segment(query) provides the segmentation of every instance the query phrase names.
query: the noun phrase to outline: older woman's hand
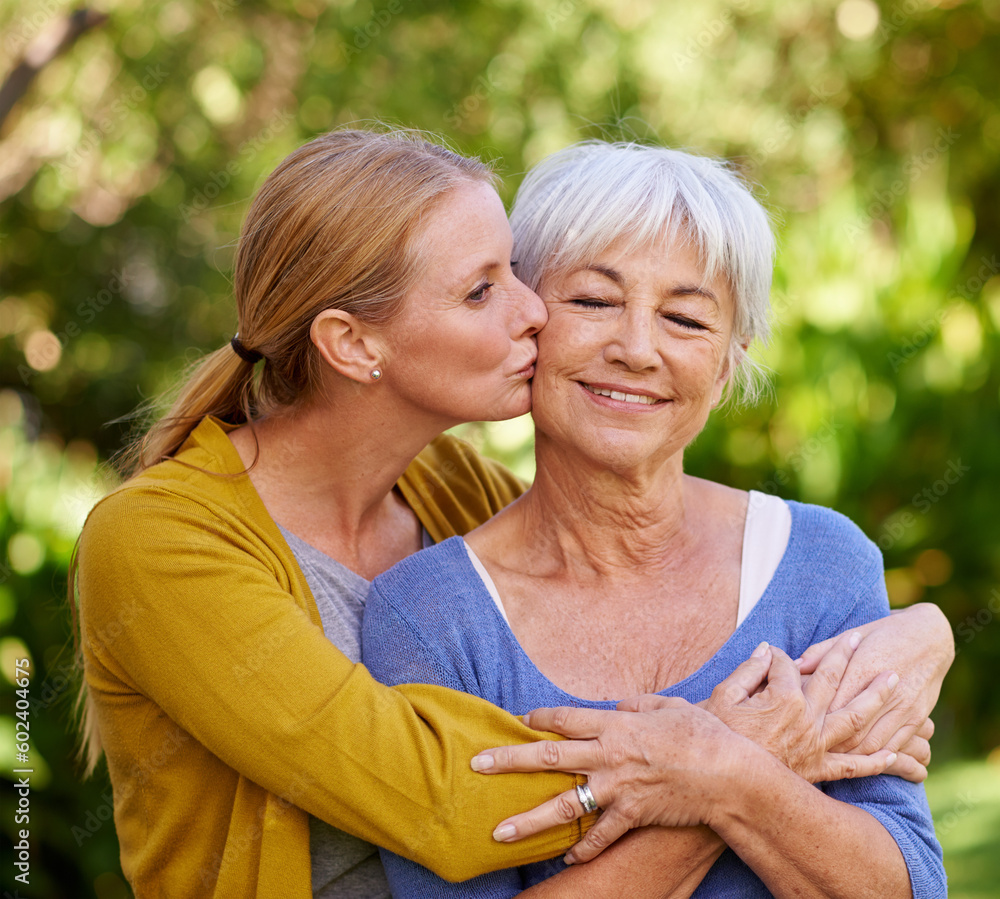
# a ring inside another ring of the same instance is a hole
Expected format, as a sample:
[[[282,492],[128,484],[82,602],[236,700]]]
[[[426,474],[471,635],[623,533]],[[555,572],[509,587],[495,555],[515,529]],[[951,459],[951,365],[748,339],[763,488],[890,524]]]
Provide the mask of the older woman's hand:
[[[854,651],[863,640],[856,631],[839,638],[804,685],[796,664],[778,647],[770,647],[771,662],[765,685],[753,682],[753,672],[746,663],[714,690],[704,707],[735,731],[757,743],[802,777],[812,783],[878,774],[896,761],[896,753],[880,748],[863,755],[833,750],[854,734],[867,730],[891,702],[900,678],[893,672],[881,672],[867,688],[841,709],[831,712],[831,706]]]
[[[792,754],[787,744],[803,739],[801,733],[786,729],[780,720],[783,711],[792,709],[781,700],[783,690],[792,690],[794,704],[801,701],[797,693],[816,701],[821,686],[828,697],[830,686],[836,686],[836,695],[830,702],[823,729],[827,742],[845,734],[836,745],[830,745],[819,769],[815,771],[794,763],[788,765],[803,777],[812,780],[836,780],[868,775],[867,766],[858,774],[851,756],[869,756],[882,750],[895,754],[894,760],[882,771],[918,783],[925,781],[931,754],[929,741],[934,731],[933,721],[926,719],[898,750],[900,732],[893,730],[891,745],[881,744],[873,735],[880,722],[900,707],[899,695],[913,696],[903,683],[895,684],[893,674],[887,671],[867,676],[865,689],[854,688],[852,701],[842,708],[837,708],[838,701],[844,696],[844,683],[852,670],[864,670],[856,664],[865,644],[865,638],[847,665],[847,671],[837,687],[830,679],[832,669],[822,672],[823,684],[811,684],[812,676],[805,676],[800,690],[784,653],[780,653],[766,674],[767,688],[758,676],[759,667],[745,663],[715,689],[711,698],[700,704],[737,731],[770,751],[788,764]],[[809,667],[813,672],[822,661],[836,661],[836,671],[843,667],[845,636],[824,642],[823,653]],[[645,694],[619,703],[618,709],[628,711],[649,711],[660,707],[665,697]],[[872,659],[886,657],[873,653],[865,653],[867,670],[871,671]],[[765,690],[770,692],[770,702],[761,697]]]
[[[488,750],[473,758],[472,767],[486,774],[517,771],[559,770],[584,774],[602,814],[581,841],[566,856],[567,863],[588,862],[630,829],[654,824],[667,827],[699,826],[723,800],[725,782],[756,748],[709,713],[679,698],[660,698],[664,701],[654,710],[640,713],[562,707],[536,710],[524,717],[529,726],[570,737],[565,741],[543,741]],[[507,843],[581,817],[585,813],[576,790],[568,791],[528,812],[508,818],[495,829],[494,838]],[[763,669],[763,659],[753,660]]]
[[[881,773],[896,762],[896,754],[879,746],[871,753],[833,751],[853,734],[866,731],[883,713],[895,694],[899,679],[893,672],[883,672],[844,708],[831,712],[830,707],[854,652],[861,640],[860,634],[853,632],[838,638],[804,685],[796,666],[784,652],[775,647],[761,648],[770,666],[762,673],[752,657],[716,687],[709,699],[700,704],[733,730],[764,748],[803,778],[812,782],[847,779]],[[648,711],[659,706],[660,696],[643,696],[619,704],[619,710]]]

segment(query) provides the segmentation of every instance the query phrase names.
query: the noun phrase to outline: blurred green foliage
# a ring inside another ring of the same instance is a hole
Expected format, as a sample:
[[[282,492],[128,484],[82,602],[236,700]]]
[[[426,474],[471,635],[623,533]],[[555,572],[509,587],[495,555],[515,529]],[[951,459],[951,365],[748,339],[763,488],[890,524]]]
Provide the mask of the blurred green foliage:
[[[1000,744],[1000,694],[990,688],[1000,654],[1000,433],[997,355],[1000,324],[1000,189],[999,0],[910,0],[878,6],[871,0],[751,0],[668,5],[650,0],[503,0],[489,2],[266,0],[107,0],[98,6],[110,18],[43,67],[0,130],[0,603],[4,752],[11,727],[13,658],[33,659],[34,836],[32,895],[125,897],[102,776],[81,786],[71,763],[70,629],[62,595],[71,545],[90,503],[107,487],[98,464],[121,445],[127,425],[107,425],[172,384],[185,362],[227,340],[236,326],[228,275],[241,217],[257,184],[282,157],[313,134],[375,117],[444,134],[461,150],[496,160],[510,198],[525,168],[572,140],[594,136],[646,139],[732,158],[756,184],[775,218],[781,242],[774,293],[776,335],[761,357],[774,372],[772,401],[716,417],[688,453],[689,470],[727,483],[834,506],[852,517],[884,549],[892,602],[937,601],[954,624],[959,653],[937,713],[939,756],[983,754]],[[9,70],[71,10],[67,2],[14,0],[0,7],[0,69]],[[482,446],[530,475],[530,424],[522,421],[464,428]],[[4,791],[1,827],[13,835],[8,791]],[[981,825],[1000,832],[993,812]]]
[[[995,899],[1000,878],[1000,857],[997,853],[997,835],[1000,831],[1000,761],[995,753],[990,761],[954,762],[932,769],[926,785],[927,795],[936,825],[936,833],[943,848],[949,883],[949,899]]]

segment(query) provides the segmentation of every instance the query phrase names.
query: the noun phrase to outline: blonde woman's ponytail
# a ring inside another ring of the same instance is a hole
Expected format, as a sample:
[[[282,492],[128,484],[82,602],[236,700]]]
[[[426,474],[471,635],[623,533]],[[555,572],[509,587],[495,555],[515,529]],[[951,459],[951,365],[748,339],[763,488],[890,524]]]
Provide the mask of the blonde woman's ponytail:
[[[239,356],[232,346],[226,345],[196,362],[186,372],[180,388],[166,412],[152,425],[141,439],[133,441],[116,460],[116,466],[126,478],[174,455],[201,420],[210,415],[230,424],[243,424],[253,421],[255,365]]]

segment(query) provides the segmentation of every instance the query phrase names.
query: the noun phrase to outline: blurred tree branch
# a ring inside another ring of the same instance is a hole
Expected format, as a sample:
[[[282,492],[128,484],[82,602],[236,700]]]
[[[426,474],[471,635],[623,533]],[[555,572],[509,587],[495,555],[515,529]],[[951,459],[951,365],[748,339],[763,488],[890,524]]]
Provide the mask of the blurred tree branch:
[[[37,74],[48,64],[71,47],[87,31],[104,24],[109,19],[106,14],[86,8],[76,10],[41,33],[26,49],[21,60],[8,75],[0,89],[0,130],[12,109],[27,91]]]

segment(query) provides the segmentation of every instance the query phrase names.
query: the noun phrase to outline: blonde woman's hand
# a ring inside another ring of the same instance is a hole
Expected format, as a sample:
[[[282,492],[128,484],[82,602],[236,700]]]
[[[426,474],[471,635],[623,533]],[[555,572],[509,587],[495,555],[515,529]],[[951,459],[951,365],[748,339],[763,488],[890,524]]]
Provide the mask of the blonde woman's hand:
[[[934,724],[931,718],[927,718],[912,737],[898,750],[896,761],[886,769],[885,773],[897,776],[914,783],[921,783],[927,778],[928,768],[931,758],[931,750],[929,741],[934,734]]]
[[[563,734],[567,741],[543,741],[488,750],[473,758],[472,767],[484,773],[523,772],[557,770],[586,775],[588,786],[603,813],[565,859],[571,863],[590,861],[627,831],[642,826],[686,827],[706,823],[739,783],[748,782],[745,773],[754,760],[768,755],[709,713],[679,698],[670,698],[651,711],[634,713],[576,708],[538,709],[524,717],[532,728]],[[493,836],[500,841],[513,841],[580,817],[585,813],[576,790],[570,790],[530,811],[507,819],[498,826]],[[753,660],[763,671],[764,659]]]

